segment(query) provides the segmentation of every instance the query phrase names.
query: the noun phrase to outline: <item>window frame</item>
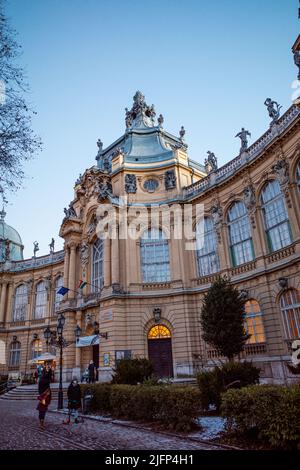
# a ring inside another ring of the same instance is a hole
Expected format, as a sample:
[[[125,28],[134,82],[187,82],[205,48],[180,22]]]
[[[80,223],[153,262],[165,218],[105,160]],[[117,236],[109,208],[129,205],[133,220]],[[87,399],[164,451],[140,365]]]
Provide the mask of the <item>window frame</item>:
[[[21,362],[21,345],[20,341],[15,340],[10,343],[9,356],[9,366],[12,367],[19,367]],[[16,345],[18,345],[18,347],[12,347]]]
[[[16,286],[14,296],[14,300],[12,316],[12,321],[15,322],[22,321],[26,321],[28,308],[28,287],[26,283],[23,283]],[[23,313],[21,316],[20,314],[16,315],[17,311],[18,310],[23,311]],[[19,293],[18,292],[22,287],[23,291]],[[24,303],[20,302],[20,301],[23,297]]]
[[[168,239],[166,237],[163,230],[159,228],[149,228],[142,233],[140,240],[140,262],[142,282],[147,283],[169,282],[171,280],[170,261],[170,252]],[[157,255],[161,256],[162,260],[158,261]],[[156,235],[159,236],[155,238]],[[154,237],[151,235],[154,234]]]
[[[47,317],[47,302],[48,304],[47,294],[46,283],[43,279],[36,284],[35,289],[35,299],[33,315],[33,319],[42,319]],[[42,285],[43,285],[43,289],[39,290],[37,288]],[[40,301],[40,299],[43,299],[43,303],[39,303],[38,304],[38,299]],[[42,311],[42,314],[38,313]]]
[[[103,287],[104,283],[104,238],[98,237],[93,244],[92,249],[91,277],[91,292],[94,293],[100,292]],[[96,255],[100,255],[100,257],[96,259]]]
[[[212,217],[204,217],[203,230],[202,234],[198,229],[200,225],[199,221],[196,225],[196,255],[198,277],[209,275],[220,271],[220,261],[217,246],[217,238],[215,229]],[[203,238],[203,244],[202,248],[198,248],[199,238]],[[211,248],[214,248],[209,251],[208,245],[211,240]],[[208,228],[208,220],[210,225]],[[207,271],[204,269],[208,267]],[[208,261],[205,263],[206,259]],[[204,251],[204,253],[200,253]],[[214,264],[215,268],[213,266]]]
[[[292,340],[300,338],[300,293],[298,289],[292,288],[283,292],[280,296],[279,302],[281,313],[282,319],[285,338],[287,340]],[[293,293],[298,298],[297,302],[283,305],[283,299],[285,302],[286,297],[290,292],[293,297]],[[294,324],[297,331],[296,336],[293,336],[292,333],[293,325],[291,326],[289,313],[292,313]]]
[[[249,262],[253,261],[255,258],[255,254],[251,227],[248,214],[247,209],[243,201],[234,201],[228,210],[227,217],[227,226],[228,230],[229,244],[231,263],[233,267],[236,267]],[[248,237],[242,239],[242,230],[247,226]],[[238,214],[238,208],[243,206],[243,214]],[[235,210],[238,216],[230,220],[234,210]],[[239,240],[237,241],[233,240],[239,235]],[[245,254],[250,253],[249,259]],[[238,249],[241,248],[241,251]]]
[[[248,299],[245,303],[245,328],[247,335],[249,332],[249,327],[248,320],[252,321],[251,322],[251,326],[253,329],[254,333],[250,333],[251,335],[249,339],[247,340],[246,344],[258,344],[265,343],[266,341],[265,329],[264,324],[263,317],[263,313],[261,309],[260,304],[256,299]],[[249,303],[252,307],[254,303],[255,302],[259,309],[259,312],[250,311],[249,314],[246,310],[246,304],[248,304]],[[262,328],[262,333],[257,332],[256,330],[259,325],[260,327],[259,322],[261,324]],[[263,340],[259,342],[258,338],[259,334],[263,336]],[[256,321],[259,320],[258,322]],[[253,340],[254,337],[254,342]]]

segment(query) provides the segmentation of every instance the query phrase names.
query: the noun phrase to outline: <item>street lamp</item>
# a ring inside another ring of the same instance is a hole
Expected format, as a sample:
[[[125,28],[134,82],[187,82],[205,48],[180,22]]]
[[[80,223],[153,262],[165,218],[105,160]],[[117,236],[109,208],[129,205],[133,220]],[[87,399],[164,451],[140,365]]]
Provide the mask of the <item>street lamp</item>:
[[[76,342],[78,342],[79,338],[81,335],[82,330],[79,325],[77,325],[74,331],[75,336],[76,338]]]
[[[63,397],[62,376],[62,365],[63,345],[64,340],[63,337],[63,330],[65,322],[65,318],[63,314],[62,314],[58,317],[57,324],[58,343],[60,347],[60,372],[59,381],[58,402],[58,409],[63,409]]]

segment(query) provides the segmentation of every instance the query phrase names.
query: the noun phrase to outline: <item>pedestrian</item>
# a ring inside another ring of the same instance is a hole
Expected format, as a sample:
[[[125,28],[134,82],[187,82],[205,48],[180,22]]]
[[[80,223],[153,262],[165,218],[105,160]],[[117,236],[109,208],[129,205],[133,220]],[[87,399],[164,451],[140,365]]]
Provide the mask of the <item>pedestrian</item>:
[[[51,382],[51,369],[48,363],[47,363],[44,368],[43,371],[43,377],[46,377],[49,383]]]
[[[43,364],[38,364],[37,367],[38,379],[39,381],[42,377],[43,373],[43,369],[44,369],[42,365]]]
[[[94,360],[91,360],[88,367],[89,377],[88,382],[90,383],[94,383],[95,381],[95,365],[93,361]]]
[[[81,389],[77,379],[77,377],[73,377],[72,381],[69,386],[67,391],[68,401],[68,406],[69,412],[68,417],[66,421],[64,421],[64,424],[70,424],[72,415],[74,417],[74,421],[76,424],[79,423],[78,416],[78,411],[81,407]]]
[[[37,406],[37,409],[39,412],[40,428],[44,430],[45,429],[44,422],[46,413],[48,409],[48,407],[51,401],[51,394],[50,383],[46,376],[45,376],[40,379],[38,387],[39,393],[39,394],[38,398],[39,402]]]
[[[54,383],[55,381],[55,369],[54,365],[51,365],[51,382]]]

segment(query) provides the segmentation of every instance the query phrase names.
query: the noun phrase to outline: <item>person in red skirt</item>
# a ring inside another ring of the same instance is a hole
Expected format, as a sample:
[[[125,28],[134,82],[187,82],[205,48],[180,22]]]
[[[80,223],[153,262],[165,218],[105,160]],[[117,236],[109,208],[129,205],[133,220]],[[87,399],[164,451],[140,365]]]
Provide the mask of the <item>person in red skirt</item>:
[[[39,383],[39,394],[38,398],[39,402],[37,406],[37,409],[39,412],[40,429],[45,429],[44,420],[45,420],[45,416],[51,401],[51,393],[50,384],[49,380],[47,376],[43,376]]]

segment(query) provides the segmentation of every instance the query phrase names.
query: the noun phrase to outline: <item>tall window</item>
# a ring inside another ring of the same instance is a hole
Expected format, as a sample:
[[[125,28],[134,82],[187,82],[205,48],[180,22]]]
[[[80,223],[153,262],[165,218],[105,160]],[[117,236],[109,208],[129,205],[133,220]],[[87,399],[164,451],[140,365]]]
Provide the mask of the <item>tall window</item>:
[[[14,322],[21,321],[25,321],[26,319],[28,300],[28,292],[27,285],[25,284],[21,284],[16,288],[15,293],[14,305],[13,314],[13,320]]]
[[[144,232],[141,238],[141,263],[142,277],[144,282],[162,282],[170,280],[169,249],[168,242],[162,230],[153,228]]]
[[[92,286],[92,292],[99,292],[103,285],[104,275],[103,277],[104,249],[104,242],[102,238],[97,238],[97,239],[93,246],[93,251],[92,274],[92,278],[91,282]]]
[[[266,233],[269,249],[271,252],[282,248],[288,245],[292,242],[287,212],[284,199],[278,181],[274,180],[266,184],[262,192],[263,213]]]
[[[10,355],[9,362],[10,366],[14,366],[18,367],[20,364],[21,347],[21,343],[18,341],[13,341],[10,346]]]
[[[246,332],[251,335],[247,342],[249,344],[265,342],[265,336],[263,322],[262,313],[259,304],[256,300],[252,299],[245,303],[246,321]]]
[[[300,160],[297,165],[296,174],[296,180],[298,188],[299,194],[300,192]]]
[[[46,285],[44,281],[40,281],[36,286],[35,302],[34,317],[36,319],[42,318],[46,317],[47,303],[47,294]]]
[[[38,339],[37,339],[32,342],[32,359],[36,359],[38,357],[42,354],[42,341]]]
[[[300,338],[300,292],[295,289],[289,289],[282,294],[280,300],[280,304],[283,320],[285,336],[286,339],[291,339]]]
[[[63,297],[61,294],[57,294],[58,290],[63,286],[63,278],[64,277],[60,276],[55,280],[55,288],[54,307],[54,313],[58,311]]]
[[[228,227],[229,231],[230,247],[233,267],[250,261],[254,259],[254,253],[250,226],[246,208],[244,202],[235,202],[231,207],[228,213]]]
[[[198,270],[199,276],[202,276],[217,272],[220,268],[219,264],[219,260],[217,252],[217,248],[215,232],[212,219],[206,217],[203,224],[197,224],[196,229],[197,258]]]

